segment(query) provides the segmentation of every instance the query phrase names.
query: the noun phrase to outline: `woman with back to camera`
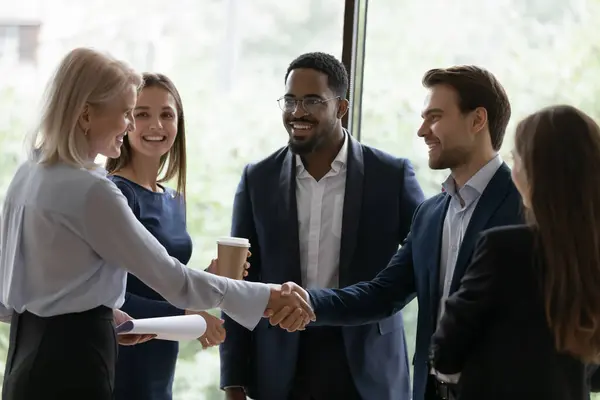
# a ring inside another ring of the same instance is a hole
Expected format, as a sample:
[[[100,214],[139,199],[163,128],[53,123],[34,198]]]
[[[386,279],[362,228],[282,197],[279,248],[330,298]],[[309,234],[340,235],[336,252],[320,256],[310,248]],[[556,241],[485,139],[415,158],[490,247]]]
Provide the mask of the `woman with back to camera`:
[[[589,398],[591,364],[600,362],[600,128],[589,116],[570,106],[553,106],[530,115],[517,125],[515,141],[513,179],[523,199],[527,221],[526,225],[498,228],[485,232],[481,238],[472,262],[462,280],[460,289],[447,300],[445,312],[433,337],[432,362],[436,371],[443,374],[461,373],[458,385],[458,400],[507,399],[581,400]]]
[[[127,270],[180,309],[202,310],[219,307],[248,329],[254,329],[268,306],[279,308],[287,305],[294,309],[298,325],[306,324],[314,315],[307,304],[298,296],[290,299],[281,296],[278,286],[228,279],[205,272],[188,269],[171,256],[135,217],[122,193],[106,176],[106,171],[94,163],[96,155],[118,158],[124,136],[135,129],[133,114],[141,77],[123,63],[108,56],[89,49],[80,48],[72,51],[62,60],[46,92],[44,109],[30,158],[19,167],[7,191],[0,218],[0,319],[11,321],[10,341],[3,386],[3,400],[58,399],[108,400],[113,398],[117,342],[114,325],[126,318],[126,314],[116,309],[124,303]],[[130,344],[148,338],[133,337]]]
[[[162,74],[144,73],[142,77],[143,83],[138,93],[136,106],[133,113],[136,128],[124,138],[120,157],[107,159],[106,169],[110,177],[126,198],[136,217],[165,248],[169,254],[185,265],[190,260],[192,252],[192,241],[187,231],[185,202],[186,184],[186,134],[181,97],[173,82]],[[117,400],[143,399],[148,400],[172,400],[172,389],[179,346],[178,342],[154,340],[140,345],[119,348],[116,374],[115,395]],[[183,315],[190,312],[171,305],[161,296],[133,275],[128,273],[125,301],[121,309],[134,318],[145,318]],[[199,339],[204,348],[220,344],[226,338],[222,320],[205,311],[200,313],[207,322],[207,332]],[[172,179],[177,179],[177,190],[173,190],[160,184]],[[161,171],[165,172],[161,179]]]

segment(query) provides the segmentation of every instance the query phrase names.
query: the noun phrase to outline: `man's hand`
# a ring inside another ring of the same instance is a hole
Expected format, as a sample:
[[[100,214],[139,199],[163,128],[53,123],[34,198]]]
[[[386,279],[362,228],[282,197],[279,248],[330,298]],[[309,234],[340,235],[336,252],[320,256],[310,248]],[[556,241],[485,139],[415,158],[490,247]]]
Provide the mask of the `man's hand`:
[[[152,339],[156,336],[154,335],[127,334],[123,335],[117,335],[118,343],[125,346],[140,344]],[[118,309],[113,309],[113,319],[115,326],[119,326],[121,324],[125,322],[134,319],[126,313]]]
[[[293,332],[297,330],[303,330],[308,323],[317,320],[314,313],[308,302],[308,294],[303,288],[292,282],[288,282],[282,285],[277,285],[271,284],[271,295],[264,316],[270,318],[271,325],[278,325],[289,332]]]
[[[212,259],[210,264],[208,268],[204,271],[217,275],[218,275],[218,259]],[[246,262],[244,267],[245,269],[243,275],[244,279],[248,274],[248,270],[250,267],[250,263]],[[251,257],[251,253],[249,250],[248,253],[247,258]]]
[[[247,398],[244,389],[240,387],[231,387],[225,389],[226,396],[225,397],[226,400],[246,400]]]
[[[206,321],[207,328],[204,334],[198,340],[202,345],[203,349],[219,345],[225,340],[226,334],[225,330],[222,326],[225,321],[205,311],[195,312],[186,310],[186,314],[197,314],[202,316]]]

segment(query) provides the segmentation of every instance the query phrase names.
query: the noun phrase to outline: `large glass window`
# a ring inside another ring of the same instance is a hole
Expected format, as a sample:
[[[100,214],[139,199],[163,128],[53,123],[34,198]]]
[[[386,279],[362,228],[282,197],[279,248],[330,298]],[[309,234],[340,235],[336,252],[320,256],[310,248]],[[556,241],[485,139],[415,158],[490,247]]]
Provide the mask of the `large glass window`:
[[[35,11],[41,26],[39,37],[39,65],[37,69],[22,71],[18,66],[1,74],[11,79],[0,79],[0,105],[4,112],[0,114],[0,203],[17,164],[24,156],[22,140],[36,112],[35,108],[45,82],[63,55],[75,46],[93,46],[127,60],[138,70],[162,72],[173,79],[183,97],[188,137],[188,224],[194,243],[194,254],[189,266],[203,269],[216,254],[216,237],[229,234],[233,196],[244,165],[267,155],[288,142],[276,101],[283,93],[285,72],[289,63],[301,53],[319,50],[341,57],[343,28],[344,2],[337,0],[305,0],[291,4],[278,0],[180,0],[173,2],[146,0],[121,1],[117,0],[54,0],[50,4],[43,0],[20,0],[24,7],[18,7],[19,19],[30,9]],[[182,343],[175,384],[175,399],[221,399],[223,395],[218,391],[219,361],[217,349],[202,351],[199,343]],[[0,375],[4,368],[8,328],[2,324],[0,335]],[[0,12],[0,19],[13,17],[4,7]]]
[[[421,85],[422,74],[428,69],[459,64],[476,64],[489,69],[504,85],[512,104],[512,118],[502,150],[505,159],[513,144],[513,131],[516,122],[530,112],[547,105],[559,103],[568,103],[578,107],[596,117],[600,117],[600,103],[597,99],[600,87],[598,75],[600,60],[597,43],[600,38],[597,22],[600,17],[600,2],[596,0],[516,0],[494,1],[462,0],[457,1],[433,0],[411,1],[380,0],[369,2],[367,18],[361,139],[365,143],[411,160],[417,170],[419,180],[428,197],[439,192],[448,171],[431,171],[427,165],[427,148],[416,133],[421,123],[420,113],[424,101],[425,91]],[[409,347],[413,352],[417,305],[415,300],[405,311]]]

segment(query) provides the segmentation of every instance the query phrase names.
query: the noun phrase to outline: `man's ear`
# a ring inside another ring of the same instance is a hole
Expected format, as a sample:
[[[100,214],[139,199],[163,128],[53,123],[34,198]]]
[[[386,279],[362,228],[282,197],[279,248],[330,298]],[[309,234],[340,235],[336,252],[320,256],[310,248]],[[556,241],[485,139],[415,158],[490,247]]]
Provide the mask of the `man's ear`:
[[[348,111],[349,107],[349,101],[346,99],[341,99],[338,101],[338,105],[337,118],[340,119],[344,117]]]
[[[487,111],[484,107],[478,107],[473,111],[473,115],[472,128],[474,132],[478,133],[482,131],[485,127],[488,122],[488,118]]]

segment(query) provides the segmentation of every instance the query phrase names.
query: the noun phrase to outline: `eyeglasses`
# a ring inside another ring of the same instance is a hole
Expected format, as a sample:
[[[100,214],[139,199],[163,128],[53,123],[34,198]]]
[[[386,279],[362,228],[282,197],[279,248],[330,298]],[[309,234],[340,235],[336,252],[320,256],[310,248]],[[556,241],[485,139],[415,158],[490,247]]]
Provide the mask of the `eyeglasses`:
[[[279,106],[282,111],[287,112],[294,112],[299,104],[301,104],[302,108],[306,113],[311,114],[318,112],[324,103],[333,100],[339,99],[340,96],[333,97],[328,99],[308,98],[297,99],[283,96],[277,100]]]

